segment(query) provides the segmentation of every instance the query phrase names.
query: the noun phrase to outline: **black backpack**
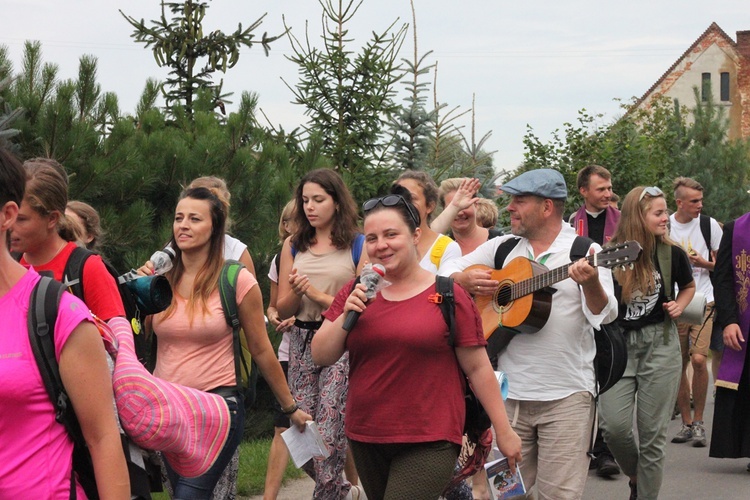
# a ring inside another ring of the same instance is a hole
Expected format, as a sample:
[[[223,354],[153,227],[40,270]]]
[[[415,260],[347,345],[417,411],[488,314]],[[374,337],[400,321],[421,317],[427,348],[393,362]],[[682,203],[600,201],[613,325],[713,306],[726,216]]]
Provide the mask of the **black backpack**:
[[[49,277],[42,277],[32,291],[28,314],[28,329],[30,344],[46,390],[55,408],[55,419],[64,426],[74,445],[73,454],[73,471],[71,478],[70,499],[76,499],[76,475],[89,500],[99,499],[91,457],[75,413],[61,379],[55,353],[54,331],[61,297],[67,287]],[[139,464],[143,460],[136,451],[131,455],[130,440],[122,433],[123,448],[129,472],[132,498],[151,499],[150,491],[161,491],[159,472],[158,468],[149,462],[148,466]]]
[[[147,366],[150,361],[150,347],[142,328],[142,315],[137,306],[137,301],[123,279],[120,279],[118,272],[106,260],[102,259],[107,270],[114,279],[118,289],[124,308],[126,317],[130,323],[133,331],[136,354],[141,363]],[[77,297],[84,301],[83,268],[89,257],[99,254],[77,246],[67,260],[63,273],[63,284]]]
[[[596,348],[596,353],[594,361],[597,387],[597,397],[604,393],[617,383],[623,375],[628,361],[626,338],[622,328],[617,321],[600,325],[600,329],[594,329],[594,337]],[[574,261],[587,256],[588,250],[593,240],[587,237],[577,236],[570,251],[570,260]]]
[[[470,386],[467,378],[463,374],[464,380],[465,392],[464,396],[466,413],[464,429],[464,433],[472,443],[477,443],[480,438],[485,431],[490,428],[491,424],[490,418],[474,393]],[[447,341],[450,347],[455,347],[455,300],[453,279],[448,277],[440,276],[436,276],[436,292],[439,297],[436,301],[440,308],[445,321],[448,326],[449,335]]]

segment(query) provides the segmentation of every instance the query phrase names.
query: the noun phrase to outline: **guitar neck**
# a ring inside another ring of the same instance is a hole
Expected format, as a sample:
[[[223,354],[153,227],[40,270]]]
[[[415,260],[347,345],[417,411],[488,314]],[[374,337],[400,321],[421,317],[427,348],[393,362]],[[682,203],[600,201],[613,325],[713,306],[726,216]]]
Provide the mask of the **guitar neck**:
[[[563,266],[518,282],[511,286],[511,301],[533,293],[566,279],[569,277],[569,268],[572,262]],[[587,259],[591,262],[591,258]]]

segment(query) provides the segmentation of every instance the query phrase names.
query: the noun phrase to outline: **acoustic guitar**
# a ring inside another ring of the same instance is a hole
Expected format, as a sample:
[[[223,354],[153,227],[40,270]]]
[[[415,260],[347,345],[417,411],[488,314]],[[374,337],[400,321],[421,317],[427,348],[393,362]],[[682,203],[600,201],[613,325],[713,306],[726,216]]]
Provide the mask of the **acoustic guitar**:
[[[481,265],[466,267],[465,272],[474,269],[487,270],[491,271],[491,279],[498,281],[499,285],[492,295],[475,296],[475,302],[481,314],[485,338],[489,339],[499,329],[503,336],[512,336],[516,333],[535,333],[545,325],[549,317],[554,290],[550,286],[569,277],[568,270],[572,263],[550,270],[541,264],[524,257],[516,257],[501,269],[497,270]],[[613,268],[634,262],[643,250],[637,241],[628,241],[619,245],[603,249],[599,253],[585,257],[593,267]]]

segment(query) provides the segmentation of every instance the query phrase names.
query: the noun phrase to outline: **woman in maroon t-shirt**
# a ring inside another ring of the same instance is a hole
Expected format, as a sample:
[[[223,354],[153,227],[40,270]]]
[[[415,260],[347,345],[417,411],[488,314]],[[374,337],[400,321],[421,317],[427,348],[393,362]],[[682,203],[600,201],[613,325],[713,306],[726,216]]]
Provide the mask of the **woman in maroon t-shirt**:
[[[510,426],[492,368],[487,357],[478,313],[468,294],[456,286],[456,348],[447,344],[447,328],[440,309],[430,298],[435,292],[435,275],[419,266],[417,247],[421,233],[418,212],[399,194],[370,200],[364,204],[366,248],[371,262],[384,265],[389,284],[368,302],[363,284],[350,293],[351,286],[344,287],[324,314],[325,320],[312,342],[312,356],[316,364],[326,365],[334,362],[348,349],[350,358],[350,374],[345,427],[361,480],[369,499],[392,498],[438,498],[451,478],[461,444],[464,415],[462,371],[466,374],[495,427],[501,451],[510,459],[512,468],[521,458],[521,441]],[[343,328],[344,318],[351,310],[362,313],[349,335]]]

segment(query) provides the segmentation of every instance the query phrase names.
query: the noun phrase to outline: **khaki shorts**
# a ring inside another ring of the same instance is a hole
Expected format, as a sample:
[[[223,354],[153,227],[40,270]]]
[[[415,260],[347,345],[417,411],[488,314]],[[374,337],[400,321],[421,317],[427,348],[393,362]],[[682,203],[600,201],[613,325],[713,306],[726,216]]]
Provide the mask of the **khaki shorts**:
[[[697,325],[682,323],[677,324],[683,361],[686,361],[692,354],[697,353],[707,357],[713,328],[713,320],[714,302],[707,303],[706,312],[702,324]]]

